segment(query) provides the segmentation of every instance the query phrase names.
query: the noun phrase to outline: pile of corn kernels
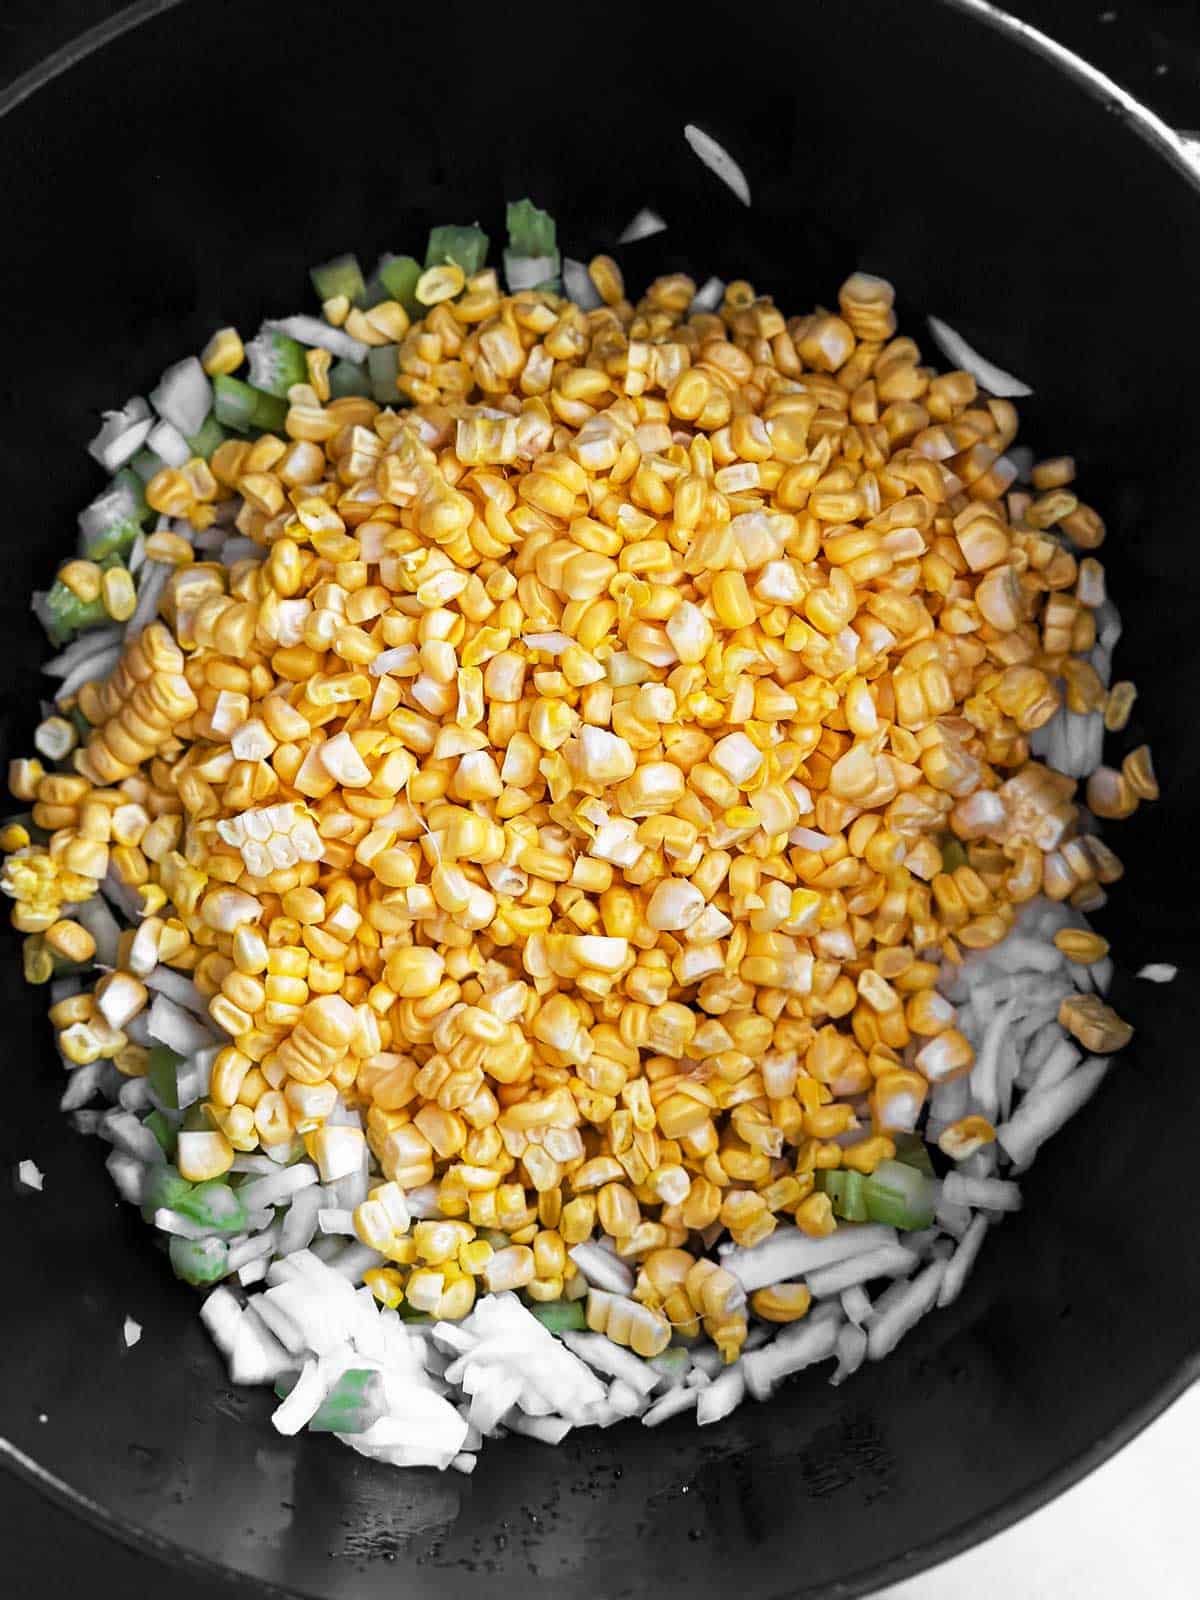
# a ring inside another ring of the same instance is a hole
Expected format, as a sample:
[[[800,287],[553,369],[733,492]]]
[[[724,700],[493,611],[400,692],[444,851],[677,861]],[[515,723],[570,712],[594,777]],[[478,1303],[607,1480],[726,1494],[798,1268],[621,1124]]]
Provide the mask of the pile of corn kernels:
[[[191,1181],[222,1175],[239,1153],[303,1138],[314,1160],[365,1136],[381,1177],[354,1226],[390,1263],[368,1277],[378,1297],[447,1318],[467,1315],[479,1283],[549,1301],[572,1291],[570,1247],[602,1232],[639,1272],[643,1354],[699,1321],[731,1360],[748,1325],[705,1253],[721,1235],[753,1245],[785,1218],[814,1235],[836,1226],[818,1169],[872,1170],[919,1121],[929,1089],[971,1069],[972,1052],[938,986],[941,966],[1003,940],[1022,903],[1041,893],[1090,911],[1122,869],[1112,851],[1084,827],[1075,782],[1029,758],[1029,736],[1064,704],[1124,726],[1132,686],[1106,688],[1088,660],[1104,595],[1101,518],[1074,495],[1070,461],[1043,462],[1030,492],[1014,488],[1016,412],[961,371],[937,375],[897,330],[890,284],[858,273],[841,286],[838,311],[788,318],[745,283],[730,283],[718,313],[692,312],[693,281],[667,276],[631,305],[612,260],[589,268],[604,304],[590,312],[545,292],[502,293],[492,270],[455,282],[414,326],[397,304],[360,316],[359,333],[399,338],[400,410],[329,394],[327,353],[310,351],[307,382],[289,391],[286,429],[159,473],[147,487],[153,508],[203,529],[224,516],[262,552],[227,569],[172,532],[155,534],[154,558],[174,563],[158,619],[126,642],[117,670],[76,698],[90,731],[57,772],[20,760],[10,778],[48,843],[7,834],[4,883],[33,968],[46,953],[85,962],[92,937],[68,912],[114,877],[139,903],[116,969],[51,1010],[66,1060],[145,1074],[148,1054],[123,1031],[151,998],[143,979],[158,963],[191,975],[226,1043],[180,1170]],[[1144,749],[1091,780],[1092,811],[1124,816],[1157,791]],[[424,1259],[392,1199],[436,1183],[439,1260]],[[1075,1001],[1069,1024],[1092,1050],[1123,1042],[1125,1027],[1094,994]],[[804,1285],[781,1284],[752,1296],[757,1315],[786,1322],[808,1308]],[[977,1116],[941,1136],[955,1157],[995,1133]],[[339,1097],[363,1111],[366,1131],[324,1124]]]

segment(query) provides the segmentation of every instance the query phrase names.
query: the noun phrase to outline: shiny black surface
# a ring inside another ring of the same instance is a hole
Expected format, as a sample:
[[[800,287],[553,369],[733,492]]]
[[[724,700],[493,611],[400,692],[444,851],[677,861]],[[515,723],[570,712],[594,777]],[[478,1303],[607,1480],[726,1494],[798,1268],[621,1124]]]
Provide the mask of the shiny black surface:
[[[1180,1242],[1196,1211],[1186,1181],[1197,1096],[1190,1059],[1197,1032],[1194,712],[1200,669],[1192,638],[1200,573],[1193,533],[1197,335],[1188,288],[1200,250],[1200,197],[1124,117],[1007,38],[944,5],[760,6],[732,28],[725,7],[691,6],[686,33],[635,8],[577,7],[578,32],[514,24],[499,8],[353,15],[303,0],[191,0],[72,67],[0,122],[0,315],[7,335],[0,379],[4,674],[0,756],[20,747],[35,717],[39,641],[24,609],[98,480],[81,449],[98,409],[148,386],[163,365],[218,324],[306,305],[305,264],[337,251],[411,247],[432,221],[476,215],[498,231],[505,196],[529,191],[554,210],[575,254],[606,244],[641,203],[661,210],[671,232],[622,253],[631,282],[672,266],[750,276],[790,310],[829,300],[854,264],[894,278],[907,331],[934,309],[1038,389],[1025,437],[1042,449],[1072,449],[1113,533],[1104,555],[1127,618],[1117,669],[1144,690],[1129,742],[1151,736],[1167,795],[1117,836],[1130,870],[1102,924],[1119,935],[1118,997],[1141,1031],[1104,1091],[1027,1180],[1027,1211],[998,1232],[960,1304],[924,1324],[890,1361],[836,1392],[810,1377],[714,1430],[619,1428],[551,1450],[522,1439],[485,1451],[474,1478],[376,1470],[327,1440],[281,1441],[266,1425],[267,1397],[227,1387],[219,1360],[136,1215],[115,1206],[99,1149],[64,1128],[41,1000],[0,964],[7,1082],[0,1171],[31,1155],[48,1175],[43,1197],[0,1193],[7,1250],[0,1434],[86,1514],[118,1533],[317,1597],[474,1597],[479,1591],[547,1596],[851,1594],[999,1526],[1109,1451],[1192,1369],[1200,1320],[1200,1262]],[[697,166],[679,135],[684,120],[702,121],[744,163],[756,193],[748,214]],[[1185,974],[1166,990],[1127,977],[1148,959],[1176,960]],[[120,1339],[127,1312],[146,1328],[133,1352]],[[646,64],[672,60],[670,83]],[[531,89],[513,92],[518,59]]]

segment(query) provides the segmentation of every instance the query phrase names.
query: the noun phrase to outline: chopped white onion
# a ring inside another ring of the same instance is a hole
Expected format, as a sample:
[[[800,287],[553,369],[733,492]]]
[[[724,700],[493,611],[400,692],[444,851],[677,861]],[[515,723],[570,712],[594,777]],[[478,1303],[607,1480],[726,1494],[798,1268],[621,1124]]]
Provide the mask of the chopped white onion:
[[[599,307],[603,302],[584,262],[568,257],[563,259],[562,272],[564,288],[567,297],[586,311]]]
[[[328,349],[335,357],[357,364],[365,362],[368,352],[368,346],[318,318],[302,314],[280,319],[269,319],[263,325],[266,329],[282,333],[306,346]]]
[[[150,393],[150,401],[159,415],[181,436],[196,434],[204,424],[213,405],[213,386],[199,359],[193,355],[174,364],[164,372],[157,387]],[[152,443],[158,454],[164,454]]]

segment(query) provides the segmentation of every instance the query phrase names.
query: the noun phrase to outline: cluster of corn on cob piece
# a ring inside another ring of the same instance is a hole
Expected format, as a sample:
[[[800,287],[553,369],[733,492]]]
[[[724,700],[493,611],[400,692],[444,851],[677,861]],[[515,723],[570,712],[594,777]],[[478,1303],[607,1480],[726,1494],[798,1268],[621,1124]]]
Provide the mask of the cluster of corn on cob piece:
[[[841,286],[838,309],[789,319],[745,283],[730,283],[718,311],[691,311],[695,284],[671,275],[632,305],[612,260],[590,265],[601,304],[590,312],[544,291],[503,295],[493,272],[444,268],[422,321],[377,306],[355,331],[398,339],[399,410],[329,394],[327,354],[312,350],[280,433],[233,441],[148,483],[149,504],[202,530],[229,513],[262,553],[224,568],[168,533],[154,552],[175,565],[156,620],[127,642],[112,676],[77,693],[89,732],[54,772],[18,760],[9,779],[46,841],[10,827],[3,879],[31,974],[48,975],[46,952],[83,963],[95,944],[69,911],[113,877],[138,899],[141,921],[122,936],[117,969],[51,1010],[65,1059],[145,1073],[148,1053],[123,1031],[149,1000],[145,979],[159,963],[191,975],[224,1037],[186,1179],[217,1177],[238,1153],[303,1138],[325,1177],[352,1169],[365,1134],[324,1123],[339,1096],[361,1108],[380,1185],[354,1215],[358,1236],[390,1262],[368,1277],[379,1299],[452,1319],[468,1314],[479,1283],[549,1301],[585,1291],[568,1249],[602,1231],[638,1272],[632,1298],[592,1293],[591,1325],[648,1356],[701,1325],[732,1361],[747,1334],[745,1295],[705,1251],[721,1233],[752,1246],[786,1217],[814,1235],[836,1226],[819,1169],[873,1170],[918,1123],[929,1088],[970,1070],[973,1054],[938,986],[940,965],[1003,940],[1021,904],[1041,893],[1091,911],[1122,868],[1082,815],[1075,782],[1029,758],[1029,736],[1064,706],[1126,725],[1133,686],[1106,688],[1090,661],[1104,589],[1101,518],[1075,496],[1070,461],[1043,462],[1030,492],[1014,487],[1015,410],[959,371],[938,375],[897,331],[890,285],[858,273]],[[1157,792],[1144,748],[1088,787],[1093,812],[1121,816]],[[1091,1051],[1117,1047],[1129,1029],[1093,995],[1063,1017]],[[774,1322],[804,1316],[809,1291],[785,1283],[757,1291],[751,1309]],[[994,1136],[982,1117],[941,1136],[955,1160]],[[434,1182],[441,1219],[411,1225],[404,1192]],[[229,334],[209,346],[209,370],[232,371],[242,346]]]

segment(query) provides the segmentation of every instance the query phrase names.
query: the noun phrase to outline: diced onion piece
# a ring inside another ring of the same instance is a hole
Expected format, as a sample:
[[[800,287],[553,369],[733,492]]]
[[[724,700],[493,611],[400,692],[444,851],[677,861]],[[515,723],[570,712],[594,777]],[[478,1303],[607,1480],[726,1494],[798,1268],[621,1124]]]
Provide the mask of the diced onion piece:
[[[358,364],[365,361],[368,351],[367,345],[337,329],[320,319],[304,315],[296,315],[287,318],[267,320],[263,325],[266,329],[283,333],[303,345],[327,349],[336,357]]]
[[[618,244],[634,243],[666,230],[668,225],[663,218],[649,208],[641,208],[626,226],[618,238]]]

